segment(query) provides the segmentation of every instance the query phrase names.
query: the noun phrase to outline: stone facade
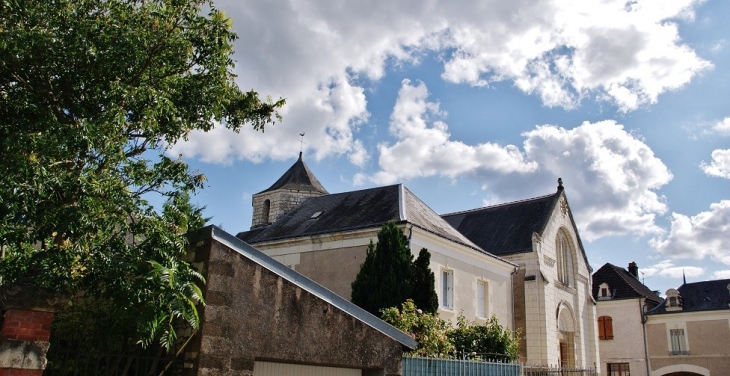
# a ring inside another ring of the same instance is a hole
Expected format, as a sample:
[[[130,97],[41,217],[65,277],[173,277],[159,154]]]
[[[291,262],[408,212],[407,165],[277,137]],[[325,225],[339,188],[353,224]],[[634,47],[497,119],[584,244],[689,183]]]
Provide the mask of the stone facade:
[[[283,189],[272,191],[267,191],[253,195],[252,202],[253,207],[252,228],[263,226],[273,223],[281,216],[303,202],[308,198],[322,196],[323,193],[315,191],[303,191]]]
[[[235,242],[248,246],[229,235],[228,241],[223,242],[214,237],[206,236],[203,230],[192,239],[195,245],[195,262],[201,267],[207,279],[204,294],[208,303],[202,308],[199,335],[186,356],[194,365],[189,373],[201,375],[253,375],[255,365],[262,360],[275,363],[349,368],[362,370],[365,375],[396,375],[400,373],[400,361],[404,345],[360,319],[350,311],[360,308],[337,305],[335,296],[325,299],[305,287],[313,282],[300,283],[305,278],[293,272],[280,273],[287,268],[271,260],[269,265],[263,265],[231,245]],[[406,335],[392,328],[400,335]]]
[[[730,374],[730,310],[718,310],[714,311],[680,312],[657,315],[649,315],[646,327],[650,368],[650,376],[661,376],[677,372],[689,372],[694,375],[710,376]],[[684,331],[684,338],[686,346],[686,352],[673,352],[670,334],[672,329],[680,329]]]
[[[538,365],[559,365],[582,367],[593,367],[599,363],[595,304],[591,297],[591,270],[585,259],[580,247],[577,234],[568,210],[556,206],[542,235],[534,234],[532,241],[532,252],[507,255],[502,257],[519,265],[523,276],[521,281],[516,278],[514,282],[515,300],[524,299],[515,304],[515,316],[524,339],[521,354],[522,360]],[[569,245],[568,281],[560,281],[558,270],[557,238],[560,232],[567,237]]]

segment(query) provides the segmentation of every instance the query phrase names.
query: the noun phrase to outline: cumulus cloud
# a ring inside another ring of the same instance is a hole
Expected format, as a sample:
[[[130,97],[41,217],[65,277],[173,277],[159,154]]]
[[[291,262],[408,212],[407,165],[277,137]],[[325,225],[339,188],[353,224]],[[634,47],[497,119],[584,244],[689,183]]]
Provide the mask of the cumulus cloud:
[[[715,271],[712,275],[712,279],[730,279],[730,270],[717,270],[719,271]]]
[[[245,89],[254,88],[264,95],[287,98],[283,122],[267,129],[265,138],[247,129],[238,134],[223,131],[210,134],[193,133],[173,151],[212,162],[227,163],[237,158],[251,160],[291,158],[299,150],[298,133],[306,132],[306,151],[319,159],[343,154],[355,165],[363,165],[371,156],[358,137],[359,127],[368,120],[367,99],[361,78],[377,81],[383,78],[390,64],[416,64],[423,53],[435,53],[442,57],[444,80],[472,85],[487,85],[491,82],[508,81],[524,92],[539,96],[545,105],[573,108],[587,97],[610,101],[626,112],[656,100],[659,94],[682,86],[698,73],[711,66],[678,38],[677,19],[691,20],[698,0],[677,0],[653,2],[562,0],[551,2],[485,0],[475,1],[423,2],[418,0],[331,3],[275,0],[242,2],[222,0],[217,3],[233,21],[233,26],[239,36],[234,57],[238,84]],[[515,153],[503,148],[485,145],[485,153]]]
[[[701,259],[708,258],[730,266],[730,217],[730,200],[723,200],[719,202],[711,204],[709,211],[705,211],[693,216],[688,216],[677,213],[672,214],[671,230],[666,237],[657,237],[651,240],[650,244],[661,254],[674,258],[688,258]]]
[[[719,134],[724,135],[730,135],[730,117],[727,117],[722,120],[715,123],[712,127],[712,131]]]
[[[640,269],[641,277],[650,278],[648,277],[657,276],[675,278],[689,277],[694,278],[702,276],[705,271],[703,268],[694,266],[676,266],[672,260],[664,260],[654,265]]]
[[[586,122],[570,130],[552,125],[543,125],[523,134],[524,140],[522,147],[489,143],[470,145],[450,139],[444,113],[439,108],[439,104],[428,100],[428,90],[423,82],[415,84],[404,80],[391,116],[390,132],[398,141],[379,145],[379,171],[373,175],[357,174],[355,183],[373,182],[379,184],[388,184],[416,177],[438,176],[452,178],[468,177],[480,183],[489,202],[517,199],[548,193],[545,186],[535,182],[554,182],[560,176],[565,181],[572,210],[576,216],[584,239],[591,240],[606,236],[631,234],[642,235],[663,233],[662,229],[655,223],[656,215],[667,212],[666,200],[655,192],[673,178],[666,166],[640,138],[624,130],[623,126],[614,121]]]
[[[700,167],[708,176],[712,176],[730,179],[730,149],[717,149],[712,152],[711,156],[712,160],[709,164],[703,161],[700,165]]]

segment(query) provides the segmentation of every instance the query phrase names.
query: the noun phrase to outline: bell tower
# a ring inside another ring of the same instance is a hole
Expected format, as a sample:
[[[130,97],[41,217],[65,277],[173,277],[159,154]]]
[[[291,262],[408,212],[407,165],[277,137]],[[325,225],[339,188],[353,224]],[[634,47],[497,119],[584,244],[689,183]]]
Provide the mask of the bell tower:
[[[251,229],[268,225],[274,222],[281,216],[307,199],[311,197],[323,196],[329,194],[303,161],[301,152],[300,151],[298,160],[269,188],[252,196],[253,213]]]

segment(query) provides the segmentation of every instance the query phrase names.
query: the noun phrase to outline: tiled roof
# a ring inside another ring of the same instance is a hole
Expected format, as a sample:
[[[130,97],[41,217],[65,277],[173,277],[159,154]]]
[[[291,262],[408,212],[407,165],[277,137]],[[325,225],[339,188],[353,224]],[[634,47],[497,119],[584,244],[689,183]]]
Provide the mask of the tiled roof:
[[[545,227],[559,199],[561,190],[557,193],[545,196],[466,211],[441,215],[444,219],[460,232],[484,250],[497,255],[505,255],[532,252],[532,233],[541,234]]]
[[[376,330],[398,342],[411,350],[416,348],[417,343],[413,338],[352,303],[306,277],[252,247],[239,239],[215,226],[208,226],[188,235],[192,237],[191,243],[202,240],[211,238],[221,243],[250,260],[265,268],[323,300]]]
[[[310,198],[278,219],[275,223],[263,228],[240,233],[236,236],[251,244],[289,238],[293,238],[368,228],[379,228],[389,221],[411,224],[424,230],[482,252],[484,251],[451,226],[403,185],[399,184],[362,190],[333,194]]]
[[[592,289],[592,295],[594,299],[599,300],[599,288],[601,284],[606,283],[611,291],[612,296],[611,300],[645,298],[655,303],[661,303],[663,299],[642,283],[627,270],[609,263],[607,263],[592,275],[593,286]]]
[[[664,313],[671,314],[681,312],[712,311],[713,310],[730,310],[730,291],[727,286],[730,286],[730,279],[722,279],[690,283],[685,283],[677,289],[682,302],[682,309],[674,311],[666,311],[665,307],[665,303],[659,306],[650,313]]]
[[[328,194],[328,193],[302,159],[302,153],[300,152],[298,160],[269,188],[258,193],[263,193],[280,189],[285,189],[303,191],[312,191],[319,192],[323,194]]]

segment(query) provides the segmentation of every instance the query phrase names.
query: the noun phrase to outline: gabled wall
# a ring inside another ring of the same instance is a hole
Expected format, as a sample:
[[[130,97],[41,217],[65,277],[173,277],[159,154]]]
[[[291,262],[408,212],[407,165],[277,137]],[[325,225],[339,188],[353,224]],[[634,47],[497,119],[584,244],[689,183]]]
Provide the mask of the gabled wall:
[[[253,374],[255,361],[262,361],[363,369],[368,374],[381,369],[381,374],[395,375],[400,373],[402,346],[399,342],[359,320],[331,303],[315,295],[214,239],[206,239],[195,243],[195,262],[201,265],[207,279],[204,294],[208,303],[202,310],[199,334],[193,372],[204,375]]]

